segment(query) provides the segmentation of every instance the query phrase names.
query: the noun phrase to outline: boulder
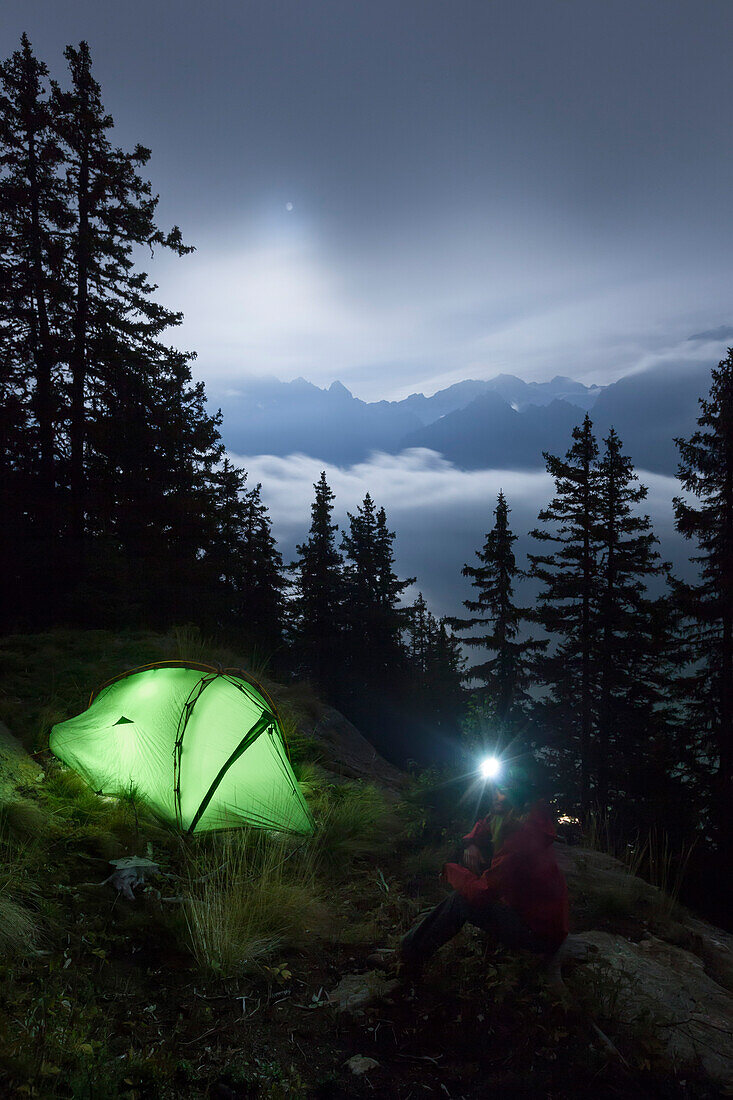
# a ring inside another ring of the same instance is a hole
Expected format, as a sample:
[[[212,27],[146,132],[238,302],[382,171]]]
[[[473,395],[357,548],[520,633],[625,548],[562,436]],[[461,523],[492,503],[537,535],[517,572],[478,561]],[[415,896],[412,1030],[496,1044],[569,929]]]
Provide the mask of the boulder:
[[[299,731],[304,735],[323,745],[324,757],[323,769],[334,779],[350,780],[359,779],[378,784],[388,790],[397,792],[404,786],[406,779],[405,775],[379,755],[372,745],[346,717],[334,708],[327,707],[322,710],[317,718],[300,718],[298,723]]]
[[[13,735],[4,723],[0,722],[0,803],[16,799],[18,790],[42,781],[44,777],[43,770]]]
[[[733,1088],[733,996],[706,973],[703,960],[692,953],[649,934],[636,944],[619,935],[597,931],[584,933],[584,940],[597,946],[598,952],[582,971],[582,981],[591,985],[594,1001],[602,1013],[637,1031],[647,1030],[659,1049],[659,1068],[667,1072],[699,1071],[720,1086]]]
[[[632,911],[659,939],[690,952],[701,959],[706,974],[729,992],[733,992],[733,935],[691,915],[681,907],[673,904],[660,890],[631,873],[621,861],[605,853],[586,848],[555,844],[555,851],[559,865],[567,879],[572,899],[586,894],[601,893],[612,896],[629,898]]]

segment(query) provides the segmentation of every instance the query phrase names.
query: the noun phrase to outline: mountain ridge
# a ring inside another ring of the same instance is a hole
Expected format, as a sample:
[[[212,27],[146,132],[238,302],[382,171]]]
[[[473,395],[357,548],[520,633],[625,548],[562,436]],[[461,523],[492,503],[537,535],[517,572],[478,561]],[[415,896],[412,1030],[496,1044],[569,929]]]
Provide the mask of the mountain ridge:
[[[588,386],[559,374],[548,382],[526,382],[512,374],[499,374],[488,380],[466,379],[428,395],[416,392],[398,401],[363,401],[337,379],[324,389],[301,377],[286,383],[271,378],[249,379],[221,402],[224,410],[223,439],[228,450],[239,455],[271,454],[278,456],[301,453],[330,464],[345,466],[367,461],[373,452],[399,453],[415,446],[434,450],[461,468],[544,469],[543,451],[562,454],[569,448],[572,428],[591,412],[599,440],[614,426],[637,466],[666,476],[676,474],[677,454],[673,438],[692,432],[698,412],[697,400],[709,389],[710,363],[684,361],[662,363],[604,386]]]

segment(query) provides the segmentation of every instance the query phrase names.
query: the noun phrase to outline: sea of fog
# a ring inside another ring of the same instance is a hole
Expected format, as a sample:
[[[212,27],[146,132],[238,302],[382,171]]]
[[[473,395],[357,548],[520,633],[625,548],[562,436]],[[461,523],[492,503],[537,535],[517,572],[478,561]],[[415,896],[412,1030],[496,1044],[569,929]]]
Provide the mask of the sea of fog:
[[[475,553],[494,521],[493,512],[498,492],[503,490],[511,510],[510,524],[518,539],[514,548],[520,568],[526,564],[526,553],[539,545],[527,535],[536,524],[538,511],[550,500],[554,489],[552,478],[544,471],[461,470],[433,451],[419,448],[397,454],[373,453],[369,460],[343,469],[299,453],[283,457],[230,455],[231,460],[248,471],[250,485],[262,482],[262,498],[270,510],[274,533],[286,562],[294,560],[296,544],[304,539],[309,528],[313,486],[323,469],[335,495],[334,519],[343,529],[347,512],[355,512],[367,491],[386,511],[390,529],[396,532],[395,548],[396,568],[400,577],[416,576],[415,585],[404,594],[408,603],[421,590],[436,615],[462,614],[462,602],[470,593],[470,582],[460,574],[465,562],[475,563]],[[675,532],[672,499],[681,491],[677,479],[638,470],[639,480],[650,490],[641,510],[651,517],[664,559],[672,562],[676,574],[690,579],[694,574],[688,560],[694,547]],[[520,601],[532,601],[533,586],[526,584],[518,593]]]

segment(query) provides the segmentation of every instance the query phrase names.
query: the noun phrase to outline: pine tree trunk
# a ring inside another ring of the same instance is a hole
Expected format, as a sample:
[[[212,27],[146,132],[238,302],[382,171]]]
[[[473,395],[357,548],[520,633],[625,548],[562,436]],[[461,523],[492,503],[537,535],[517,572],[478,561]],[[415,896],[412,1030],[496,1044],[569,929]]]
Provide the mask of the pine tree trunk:
[[[733,469],[728,467],[724,492],[725,530],[723,541],[724,566],[721,580],[722,626],[720,697],[720,721],[718,735],[719,770],[717,780],[717,839],[724,857],[722,866],[730,866],[733,859],[733,630]]]
[[[581,661],[582,661],[580,754],[581,758],[581,788],[580,797],[581,821],[586,822],[590,809],[590,753],[591,731],[591,694],[590,609],[591,566],[589,521],[590,505],[588,493],[589,468],[586,472],[585,515],[583,542],[583,575]]]
[[[600,694],[600,707],[598,719],[598,739],[597,804],[602,812],[606,810],[608,803],[609,771],[609,750],[612,719],[611,688],[613,642],[613,611],[615,595],[616,541],[615,513],[617,505],[613,464],[610,462],[607,511],[608,523],[605,597],[604,602],[603,659],[600,663],[601,689]]]
[[[34,355],[36,374],[35,410],[38,424],[42,510],[41,522],[46,536],[53,538],[56,532],[54,501],[55,479],[52,379],[53,361],[43,275],[42,251],[40,237],[40,209],[37,173],[37,156],[35,136],[32,130],[28,132],[29,179],[31,207],[31,250],[33,289],[35,302],[37,326],[34,343]]]
[[[84,537],[84,456],[85,434],[85,398],[88,310],[89,216],[88,206],[89,186],[89,168],[87,147],[83,142],[79,172],[77,262],[77,296],[73,330],[73,341],[71,359],[71,420],[70,443],[71,456],[70,471],[71,507],[71,531],[79,555]]]

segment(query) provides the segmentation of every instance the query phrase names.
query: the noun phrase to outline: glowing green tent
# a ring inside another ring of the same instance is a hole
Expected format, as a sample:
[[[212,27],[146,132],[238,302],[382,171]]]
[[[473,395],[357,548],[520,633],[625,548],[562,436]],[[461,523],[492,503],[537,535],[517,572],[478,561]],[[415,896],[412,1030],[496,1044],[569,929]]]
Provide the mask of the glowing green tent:
[[[287,758],[279,722],[272,703],[239,672],[189,665],[175,667],[169,663],[127,673],[104,686],[82,714],[52,727],[49,748],[100,793],[117,794],[133,787],[161,817],[191,832],[249,824],[304,834],[312,832],[312,819]]]

